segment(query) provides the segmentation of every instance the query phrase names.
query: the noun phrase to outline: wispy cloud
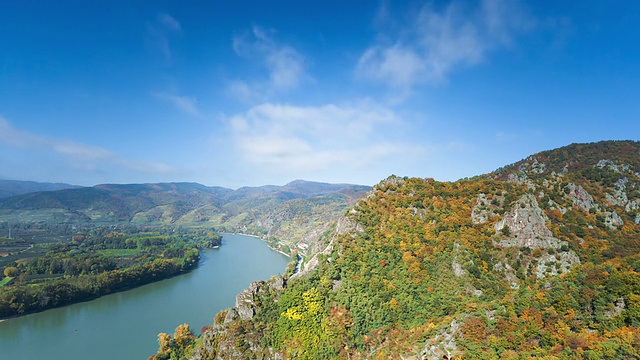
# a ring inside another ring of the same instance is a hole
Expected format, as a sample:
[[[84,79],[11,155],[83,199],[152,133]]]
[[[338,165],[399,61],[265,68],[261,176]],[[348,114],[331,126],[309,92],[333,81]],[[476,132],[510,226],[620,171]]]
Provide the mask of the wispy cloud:
[[[198,107],[198,103],[197,99],[192,97],[182,96],[166,93],[153,93],[154,96],[169,103],[173,106],[182,111],[192,116],[197,117],[202,117],[202,114]]]
[[[70,167],[88,170],[95,170],[106,166],[117,167],[136,171],[149,172],[159,174],[167,174],[176,171],[171,166],[160,163],[145,163],[131,160],[120,156],[106,149],[82,143],[38,135],[15,128],[9,121],[0,116],[0,146],[4,146],[21,149],[38,151],[43,153],[54,154],[65,160]]]
[[[496,140],[502,142],[507,142],[516,140],[517,138],[516,134],[509,133],[502,131],[497,131],[495,135]]]
[[[403,123],[392,110],[379,106],[369,101],[361,101],[356,103],[341,105],[331,104],[313,107],[304,107],[289,105],[266,103],[256,106],[244,113],[234,116],[229,119],[236,147],[246,160],[257,165],[262,165],[274,171],[320,171],[341,166],[358,167],[366,167],[377,161],[394,156],[404,156],[415,157],[422,152],[422,148],[400,140],[394,140],[394,134],[402,128]]]
[[[174,18],[170,15],[163,13],[162,13],[158,15],[158,22],[164,26],[166,28],[172,31],[175,31],[180,32],[182,29],[180,23]]]
[[[511,44],[514,37],[532,26],[532,22],[517,1],[503,0],[484,0],[478,3],[455,1],[438,10],[432,2],[422,6],[416,14],[411,16],[407,24],[393,34],[383,34],[378,42],[364,51],[356,66],[356,73],[359,77],[389,85],[397,89],[408,91],[416,84],[427,83],[437,83],[446,81],[449,74],[458,68],[475,65],[483,61],[491,51]]]
[[[15,147],[24,148],[32,146],[35,146],[42,141],[41,138],[35,135],[15,129],[4,117],[0,117],[0,144],[7,145]]]
[[[237,55],[249,59],[254,60],[268,72],[268,79],[264,81],[255,81],[247,82],[243,80],[232,82],[230,89],[234,94],[245,96],[250,93],[250,98],[255,98],[257,93],[263,97],[274,91],[283,91],[293,89],[299,86],[303,80],[310,78],[306,73],[306,65],[304,56],[291,46],[277,42],[274,37],[275,31],[254,26],[251,31],[235,37],[232,42],[233,48]]]
[[[237,99],[243,102],[253,104],[261,102],[266,100],[266,94],[262,93],[260,89],[245,82],[240,80],[236,80],[231,82],[228,86],[228,90],[231,95]]]
[[[172,53],[170,45],[170,37],[175,34],[180,34],[182,30],[181,24],[169,14],[160,13],[153,22],[147,23],[147,31],[154,46],[160,51],[167,62],[171,62],[172,58]]]

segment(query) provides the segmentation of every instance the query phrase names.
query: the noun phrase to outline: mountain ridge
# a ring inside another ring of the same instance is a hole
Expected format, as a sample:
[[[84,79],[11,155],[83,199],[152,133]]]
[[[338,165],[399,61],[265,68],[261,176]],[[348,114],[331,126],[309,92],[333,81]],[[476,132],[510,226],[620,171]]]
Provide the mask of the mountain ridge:
[[[109,183],[86,187],[67,185],[71,188],[32,191],[0,199],[0,208],[27,206],[33,208],[55,206],[74,208],[81,206],[90,206],[90,202],[95,198],[100,198],[100,194],[111,193],[117,198],[124,199],[129,197],[144,196],[150,193],[162,191],[175,194],[194,192],[200,192],[217,196],[223,204],[240,199],[259,197],[264,195],[283,194],[288,198],[309,197],[330,194],[348,188],[355,187],[370,188],[365,186],[350,184],[334,184],[301,180],[296,180],[282,186],[272,185],[267,185],[256,187],[242,187],[236,190],[218,186],[208,186],[192,182],[174,182],[118,184]],[[37,203],[42,197],[58,200],[54,203],[46,201],[42,204]],[[51,183],[38,183],[26,181],[20,181],[20,183],[49,184]],[[77,195],[88,194],[87,200]],[[76,200],[77,196],[81,200]],[[59,184],[63,186],[68,184]]]
[[[0,198],[4,198],[29,193],[43,191],[50,191],[74,188],[80,188],[81,186],[62,183],[40,182],[30,181],[12,180],[0,179]]]
[[[380,182],[351,208],[324,238],[325,247],[315,253],[299,275],[255,283],[239,297],[235,308],[217,315],[213,327],[202,334],[201,345],[192,348],[191,360],[251,357],[270,359],[364,358],[449,359],[455,358],[504,359],[628,359],[640,357],[640,173],[640,142],[627,141],[578,144],[538,153],[489,174],[451,182],[392,176]]]
[[[243,187],[236,190],[187,182],[132,184],[101,184],[91,187],[29,193],[0,199],[0,213],[6,222],[43,221],[47,219],[58,222],[96,224],[103,225],[121,223],[144,225],[173,225],[207,227],[214,227],[224,231],[249,233],[270,240],[271,246],[287,252],[303,239],[308,243],[315,242],[324,224],[341,215],[343,210],[371,187],[360,185],[334,184],[297,180],[282,186],[269,185],[257,187]],[[300,224],[295,230],[291,226],[291,221]]]

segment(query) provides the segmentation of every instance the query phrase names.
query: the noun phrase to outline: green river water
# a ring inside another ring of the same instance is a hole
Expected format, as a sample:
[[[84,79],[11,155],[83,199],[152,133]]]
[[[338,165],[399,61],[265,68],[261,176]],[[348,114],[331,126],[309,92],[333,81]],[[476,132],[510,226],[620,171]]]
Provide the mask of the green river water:
[[[186,274],[94,300],[0,322],[0,359],[15,360],[47,359],[52,360],[107,360],[146,359],[157,350],[157,335],[160,331],[172,334],[177,325],[187,322],[194,332],[199,335],[201,327],[212,324],[216,312],[235,305],[235,295],[247,287],[251,281],[265,280],[284,271],[289,259],[283,255],[269,249],[264,241],[248,236],[225,234],[221,248],[201,251],[202,259],[197,269]]]

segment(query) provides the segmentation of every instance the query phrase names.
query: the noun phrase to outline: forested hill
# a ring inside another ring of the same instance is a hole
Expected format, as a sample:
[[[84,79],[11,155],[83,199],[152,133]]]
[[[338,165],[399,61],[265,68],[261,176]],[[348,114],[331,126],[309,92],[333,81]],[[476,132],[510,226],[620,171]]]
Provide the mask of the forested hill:
[[[6,180],[0,179],[0,198],[10,197],[12,196],[41,191],[51,191],[81,187],[79,186],[61,183],[46,183],[30,181]]]
[[[117,184],[109,184],[53,191],[41,191],[0,199],[0,215],[4,223],[17,224],[27,223],[104,225],[121,224],[152,226],[184,226],[213,227],[223,231],[248,233],[270,239],[273,245],[287,251],[301,241],[313,248],[319,236],[326,231],[327,227],[371,187],[347,184],[331,184],[297,180],[283,186],[244,187],[236,190],[220,187],[210,187],[195,183]]]
[[[198,359],[248,358],[429,359],[457,358],[474,359],[639,359],[640,353],[640,143],[628,141],[573,145],[538,154],[484,176],[444,183],[429,179],[389,177],[368,193],[335,225],[336,231],[327,237],[328,247],[316,255],[304,271],[283,283],[276,280],[254,284],[240,296],[236,308],[217,315],[215,324],[195,343],[162,342],[155,359],[166,359],[172,352]]]

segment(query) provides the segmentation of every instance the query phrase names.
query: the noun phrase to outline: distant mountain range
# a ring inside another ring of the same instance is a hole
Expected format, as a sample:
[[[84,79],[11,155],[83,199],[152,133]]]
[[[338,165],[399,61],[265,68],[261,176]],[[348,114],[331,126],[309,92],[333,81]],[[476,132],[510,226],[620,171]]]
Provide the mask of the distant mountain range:
[[[80,186],[73,185],[62,183],[46,183],[30,181],[6,180],[0,179],[0,198],[10,197],[12,196],[42,191],[51,191],[67,189],[80,188]]]
[[[91,187],[80,187],[64,184],[47,184],[31,182],[0,181],[0,194],[21,193],[13,196],[0,198],[0,215],[5,222],[86,223],[98,225],[114,224],[204,226],[211,226],[227,231],[248,233],[265,237],[276,237],[292,244],[300,240],[306,234],[300,233],[300,227],[296,228],[297,235],[281,229],[287,226],[286,222],[295,218],[300,223],[305,223],[307,219],[314,219],[313,224],[324,225],[341,215],[348,206],[371,188],[366,186],[346,184],[332,184],[297,180],[283,186],[244,187],[236,190],[220,187],[211,187],[195,183],[113,184],[104,184]],[[313,228],[312,224],[306,226],[310,232]]]

